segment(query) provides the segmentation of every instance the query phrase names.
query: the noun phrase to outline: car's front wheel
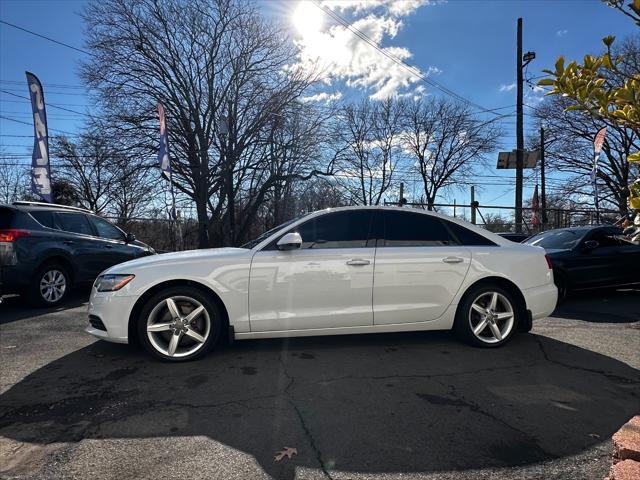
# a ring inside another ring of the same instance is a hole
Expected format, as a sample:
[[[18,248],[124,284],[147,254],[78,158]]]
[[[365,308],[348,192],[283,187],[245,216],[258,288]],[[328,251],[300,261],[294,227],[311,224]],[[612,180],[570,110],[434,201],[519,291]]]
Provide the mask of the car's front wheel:
[[[454,327],[457,334],[464,340],[474,345],[484,347],[496,347],[504,344],[511,338],[515,331],[518,323],[520,312],[517,301],[512,294],[499,286],[489,285],[484,285],[475,288],[465,294],[459,306],[456,316]]]
[[[152,297],[145,305],[138,320],[138,335],[140,342],[148,352],[160,359],[174,362],[192,360],[202,356],[213,347],[220,335],[222,326],[222,317],[218,307],[198,288],[186,287],[173,287],[160,292]]]

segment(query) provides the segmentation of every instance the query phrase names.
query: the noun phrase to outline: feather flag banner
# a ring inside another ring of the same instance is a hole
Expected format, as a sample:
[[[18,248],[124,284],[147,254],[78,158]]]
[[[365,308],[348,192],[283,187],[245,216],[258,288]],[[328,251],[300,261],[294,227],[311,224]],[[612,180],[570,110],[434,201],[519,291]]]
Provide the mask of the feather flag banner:
[[[53,203],[51,180],[47,120],[44,99],[43,88],[38,78],[33,74],[25,71],[27,80],[31,102],[34,124],[34,147],[32,156],[31,184],[33,193],[39,196],[47,202]]]

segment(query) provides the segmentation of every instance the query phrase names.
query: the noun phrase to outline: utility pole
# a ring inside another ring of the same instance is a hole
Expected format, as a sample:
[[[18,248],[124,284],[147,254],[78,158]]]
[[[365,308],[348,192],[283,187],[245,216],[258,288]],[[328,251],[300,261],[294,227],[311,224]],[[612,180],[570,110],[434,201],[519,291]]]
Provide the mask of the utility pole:
[[[475,199],[475,187],[473,184],[470,188],[471,190],[470,195],[471,193],[471,200],[470,204],[471,210],[471,222],[472,224],[476,224],[476,209],[477,205]]]
[[[517,108],[516,131],[516,177],[515,200],[515,233],[522,233],[522,224],[523,220],[522,215],[523,177],[523,154],[524,146],[523,123],[523,74],[522,33],[522,18],[518,18],[517,23]]]
[[[545,170],[545,144],[544,129],[542,126],[540,129],[540,151],[541,173],[541,191],[542,229],[545,230],[547,222],[546,203]]]

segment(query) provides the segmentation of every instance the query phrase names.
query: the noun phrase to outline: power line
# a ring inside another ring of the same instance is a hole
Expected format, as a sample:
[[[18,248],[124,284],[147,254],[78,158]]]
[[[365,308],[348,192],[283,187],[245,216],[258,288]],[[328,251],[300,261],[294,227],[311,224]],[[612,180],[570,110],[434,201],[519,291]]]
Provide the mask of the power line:
[[[33,123],[26,122],[13,118],[2,115],[0,115],[0,119],[2,119],[10,121],[21,124],[27,125],[31,127]],[[49,128],[49,130],[55,131],[66,135],[70,135],[75,136],[76,134],[69,132],[52,128]]]
[[[60,41],[44,35],[38,33],[0,19],[0,23],[1,23],[30,34],[41,38],[54,43],[76,51],[84,54],[91,55],[91,53],[85,50],[81,49]]]
[[[92,115],[84,113],[63,107],[59,106],[59,105],[48,102],[46,102],[46,106],[56,108],[65,111],[84,116],[91,118],[95,118]],[[24,99],[30,102],[31,101],[28,97],[9,92],[2,89],[0,89],[0,92],[11,95],[15,97]]]

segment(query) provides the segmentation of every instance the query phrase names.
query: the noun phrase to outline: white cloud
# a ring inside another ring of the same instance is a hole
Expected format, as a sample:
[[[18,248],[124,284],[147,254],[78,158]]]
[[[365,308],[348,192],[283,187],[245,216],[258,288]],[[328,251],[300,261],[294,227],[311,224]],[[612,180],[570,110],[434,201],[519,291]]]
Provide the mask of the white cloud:
[[[342,97],[342,92],[338,91],[332,93],[322,92],[314,95],[300,98],[302,101],[309,102],[315,101],[318,102],[329,102],[341,99]]]
[[[557,36],[560,37],[564,36],[569,33],[569,30],[565,29],[561,29],[563,30],[558,30],[556,33]]]
[[[351,30],[341,24],[330,24],[329,19],[321,10],[317,9],[317,15],[324,15],[325,24],[316,29],[300,30],[301,37],[296,42],[299,48],[299,65],[324,72],[326,84],[331,84],[333,80],[344,81],[347,86],[364,89],[369,92],[372,99],[383,99],[407,91],[420,80],[416,73],[426,75],[442,73],[437,67],[433,66],[424,72],[398,63],[355,35]],[[386,41],[393,39],[404,26],[401,18],[414,13],[420,6],[436,3],[430,0],[323,0],[322,5],[332,10],[351,13],[349,20],[353,28],[365,35],[385,53],[406,62],[413,56],[408,48],[400,46],[380,46]],[[309,9],[308,3],[302,2],[298,8]]]
[[[504,84],[500,85],[499,90],[501,92],[508,92],[516,88],[516,83],[511,83],[513,84]]]

